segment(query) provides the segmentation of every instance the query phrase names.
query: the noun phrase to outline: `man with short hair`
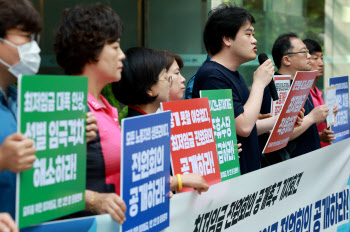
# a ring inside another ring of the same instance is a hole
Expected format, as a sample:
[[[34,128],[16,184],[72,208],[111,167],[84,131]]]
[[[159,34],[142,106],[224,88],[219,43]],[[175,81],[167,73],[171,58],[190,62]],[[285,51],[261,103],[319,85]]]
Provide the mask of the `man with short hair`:
[[[255,21],[254,17],[244,9],[239,7],[222,4],[212,12],[205,26],[203,37],[206,49],[212,58],[206,61],[199,69],[194,80],[192,98],[198,98],[200,90],[227,89],[231,89],[234,107],[236,130],[238,140],[242,145],[243,150],[240,154],[240,161],[241,175],[256,170],[260,168],[260,156],[258,140],[258,134],[263,133],[271,129],[276,121],[276,117],[258,120],[264,89],[268,85],[272,78],[274,71],[274,67],[270,59],[258,67],[254,74],[252,88],[250,92],[242,76],[238,73],[237,68],[242,64],[252,60],[256,59],[257,46],[256,45],[257,41],[254,37],[255,31],[252,25]]]
[[[275,75],[290,75],[293,79],[297,71],[311,71],[311,65],[309,51],[301,39],[299,39],[297,35],[293,33],[287,33],[279,36],[273,44],[272,54],[274,62],[278,69]],[[325,120],[328,114],[329,108],[325,105],[314,107],[310,93],[304,106],[305,112],[305,116],[303,122],[299,128],[295,128],[291,140],[295,138],[296,145],[294,150],[291,154],[291,158],[296,157],[320,148],[320,140],[316,124],[317,124]]]

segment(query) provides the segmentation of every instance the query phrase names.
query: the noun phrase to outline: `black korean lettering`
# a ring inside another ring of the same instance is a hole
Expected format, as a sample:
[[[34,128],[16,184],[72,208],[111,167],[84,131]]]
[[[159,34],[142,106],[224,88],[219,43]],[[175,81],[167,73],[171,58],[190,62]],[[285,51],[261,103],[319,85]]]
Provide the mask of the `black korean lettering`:
[[[255,203],[255,204],[253,212],[254,215],[257,213],[260,207],[260,204],[262,200],[264,195],[264,190],[266,189],[261,189],[263,190],[260,190],[258,198]]]
[[[222,230],[224,218],[225,218],[225,214],[228,207],[228,205],[226,205],[222,207],[217,220],[216,228],[215,232],[220,232]]]
[[[221,206],[219,209],[215,209],[211,215],[210,219],[210,223],[208,227],[209,227],[209,232],[215,232],[216,227],[216,223],[219,213],[221,209]]]
[[[202,216],[200,213],[195,221],[195,227],[193,232],[199,232],[200,230],[202,220],[204,215]]]
[[[232,221],[234,209],[237,202],[237,201],[233,202],[232,202],[229,208],[229,210],[227,214],[225,225],[225,229],[229,228],[232,224]]]
[[[245,197],[243,201],[243,204],[241,208],[239,213],[239,217],[238,219],[239,221],[244,219],[245,217],[245,211],[248,204],[247,202],[249,199],[249,195]]]
[[[303,175],[303,171],[302,173],[299,173],[298,176],[296,183],[296,187],[293,193],[294,195],[296,193],[300,182]]]
[[[239,214],[240,209],[243,204],[243,199],[240,199],[236,205],[233,215],[233,217],[232,224],[230,225],[234,225],[238,222]]]
[[[245,218],[249,217],[251,214],[254,204],[255,201],[258,194],[258,192],[256,192],[250,196],[246,209]]]

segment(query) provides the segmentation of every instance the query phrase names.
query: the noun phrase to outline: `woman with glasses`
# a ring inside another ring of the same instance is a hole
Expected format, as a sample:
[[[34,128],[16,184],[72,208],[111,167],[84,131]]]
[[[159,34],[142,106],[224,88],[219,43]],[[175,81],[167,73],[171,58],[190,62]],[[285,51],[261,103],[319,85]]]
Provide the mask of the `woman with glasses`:
[[[112,84],[114,94],[117,100],[128,106],[128,117],[153,113],[160,107],[160,102],[168,101],[169,91],[169,87],[171,83],[171,78],[167,75],[165,67],[166,63],[164,57],[158,52],[154,50],[140,47],[134,47],[136,48],[131,48],[126,51],[126,58],[123,62],[123,68],[122,77],[120,81]]]
[[[169,91],[169,97],[168,101],[175,101],[182,100],[183,98],[184,93],[186,89],[185,84],[184,86],[185,79],[180,72],[184,65],[181,57],[173,52],[164,50],[159,52],[163,54],[165,58],[167,63],[166,66],[167,73],[171,79],[171,83]],[[242,151],[241,147],[241,143],[238,143],[238,152]]]
[[[123,70],[121,80],[112,84],[113,92],[117,100],[128,106],[128,113],[127,117],[130,117],[155,113],[160,106],[160,102],[165,102],[169,100],[169,88],[174,85],[175,79],[167,73],[167,65],[166,58],[159,52],[152,49],[137,47],[134,48],[131,48],[126,51],[126,58],[123,62]],[[195,188],[199,193],[207,191],[209,187],[203,177],[200,173],[194,173],[181,175],[182,186]],[[171,179],[170,191],[175,191],[178,187],[178,178],[173,176]]]
[[[185,78],[181,75],[180,71],[183,67],[183,62],[180,56],[172,52],[168,51],[160,51],[164,56],[166,60],[166,67],[167,73],[171,79],[172,84],[171,82],[169,93],[169,101],[175,101],[183,99],[183,95],[185,91],[186,88],[184,84],[185,80]]]

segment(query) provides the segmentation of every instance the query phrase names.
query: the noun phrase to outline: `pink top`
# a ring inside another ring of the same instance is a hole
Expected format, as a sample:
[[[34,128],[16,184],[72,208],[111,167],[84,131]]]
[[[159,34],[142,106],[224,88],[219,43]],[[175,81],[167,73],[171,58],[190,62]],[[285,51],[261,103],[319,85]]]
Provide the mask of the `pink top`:
[[[97,120],[97,124],[100,137],[100,141],[104,160],[105,166],[106,184],[114,184],[116,194],[120,195],[120,176],[121,154],[121,130],[119,125],[118,116],[118,110],[110,105],[108,101],[101,95],[100,96],[102,101],[106,107],[102,106],[89,92],[88,95],[88,106],[93,113]]]
[[[314,106],[315,109],[318,106],[323,105],[325,104],[322,97],[322,93],[315,85],[314,89],[311,89],[310,91]],[[318,132],[322,132],[327,126],[327,124],[323,121],[317,125],[318,131]],[[321,147],[324,147],[329,145],[331,144],[325,143],[321,141]]]

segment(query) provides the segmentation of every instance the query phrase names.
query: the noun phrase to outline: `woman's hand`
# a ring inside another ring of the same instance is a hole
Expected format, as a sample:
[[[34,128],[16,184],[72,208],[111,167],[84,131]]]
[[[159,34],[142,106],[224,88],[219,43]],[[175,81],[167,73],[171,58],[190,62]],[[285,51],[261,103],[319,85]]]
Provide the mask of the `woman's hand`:
[[[188,187],[193,188],[198,191],[199,196],[202,192],[204,192],[208,191],[209,187],[209,186],[202,175],[198,172],[197,173],[193,173],[181,175],[183,187]]]
[[[88,190],[86,190],[86,210],[90,210],[92,213],[101,214],[110,214],[112,218],[120,224],[124,224],[123,223],[126,219],[125,215],[126,211],[126,205],[122,198],[116,194],[114,193],[100,193]]]
[[[86,129],[86,133],[87,143],[93,140],[97,135],[96,133],[98,129],[97,124],[97,120],[95,116],[94,116],[92,112],[88,112],[86,113],[87,117],[86,122],[87,122]]]

